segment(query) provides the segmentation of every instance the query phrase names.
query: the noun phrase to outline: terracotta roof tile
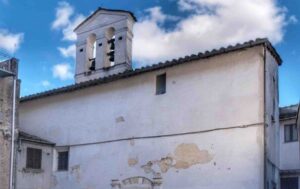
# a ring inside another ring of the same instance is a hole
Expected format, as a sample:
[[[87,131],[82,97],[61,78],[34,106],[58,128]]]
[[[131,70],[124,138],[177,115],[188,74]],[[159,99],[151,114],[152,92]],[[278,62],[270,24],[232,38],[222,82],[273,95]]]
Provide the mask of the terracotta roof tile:
[[[258,39],[249,41],[242,44],[238,44],[234,46],[229,46],[225,48],[223,47],[218,50],[206,51],[205,53],[201,53],[201,52],[196,55],[194,54],[176,59],[170,60],[149,66],[150,65],[132,70],[129,70],[121,73],[108,76],[103,78],[92,80],[63,87],[27,96],[22,97],[19,102],[24,102],[33,100],[45,97],[50,96],[56,95],[73,91],[89,87],[106,83],[142,74],[148,72],[166,68],[174,66],[181,64],[190,63],[191,61],[204,59],[215,56],[240,50],[257,46],[263,45],[268,48],[271,53],[277,61],[280,66],[282,61],[279,55],[275,49],[271,44],[268,39],[264,38],[265,39]]]

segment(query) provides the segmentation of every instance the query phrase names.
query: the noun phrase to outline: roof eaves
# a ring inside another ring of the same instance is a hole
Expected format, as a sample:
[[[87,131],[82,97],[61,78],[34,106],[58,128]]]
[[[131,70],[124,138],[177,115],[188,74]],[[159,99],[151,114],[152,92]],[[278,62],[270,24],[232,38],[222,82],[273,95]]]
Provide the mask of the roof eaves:
[[[57,144],[48,142],[34,140],[30,139],[28,139],[20,137],[20,141],[21,140],[34,143],[42,144],[45,145],[54,146]]]
[[[55,143],[49,141],[33,135],[26,133],[22,131],[19,131],[19,138],[18,136],[19,140],[21,140],[31,142],[42,144],[53,146],[55,146]]]
[[[223,47],[217,50],[215,48],[211,51],[206,51],[203,53],[194,54],[176,59],[170,60],[149,66],[143,67],[133,70],[126,71],[122,73],[112,75],[102,78],[88,81],[59,88],[27,96],[22,97],[19,102],[24,102],[29,101],[40,98],[54,95],[72,91],[101,84],[106,83],[140,74],[165,68],[175,66],[177,65],[191,62],[195,60],[205,59],[222,54],[229,53],[235,51],[253,47],[256,46],[263,45],[270,50],[273,55],[278,62],[280,66],[282,62],[280,56],[272,46],[268,39],[264,38],[265,39],[258,39],[246,42],[242,44],[238,44],[234,46],[229,46],[225,48]]]
[[[299,103],[297,113],[296,119],[296,123],[299,127],[300,123],[299,119],[300,113],[300,101]]]

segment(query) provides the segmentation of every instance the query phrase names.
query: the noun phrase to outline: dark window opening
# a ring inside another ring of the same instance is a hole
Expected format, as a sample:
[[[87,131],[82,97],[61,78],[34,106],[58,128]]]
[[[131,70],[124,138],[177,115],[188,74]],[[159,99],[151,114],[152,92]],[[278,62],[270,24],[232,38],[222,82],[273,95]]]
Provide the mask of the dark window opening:
[[[40,149],[31,148],[27,148],[27,153],[26,168],[35,169],[41,169],[42,154],[42,150]]]
[[[298,189],[298,177],[289,177],[287,178],[281,178],[281,189]]]
[[[288,124],[290,125],[285,125],[284,128],[284,134],[285,142],[291,142],[298,141],[298,132],[297,125],[295,124]]]
[[[60,171],[66,171],[68,170],[68,166],[69,152],[67,151],[63,151],[65,152],[58,152],[58,166],[57,170]]]
[[[156,94],[158,95],[165,94],[166,92],[166,74],[164,73],[165,74],[158,75],[156,78]]]
[[[94,71],[95,69],[95,62],[96,64],[95,58],[91,58],[90,60],[89,58],[90,64],[89,70],[91,71]]]

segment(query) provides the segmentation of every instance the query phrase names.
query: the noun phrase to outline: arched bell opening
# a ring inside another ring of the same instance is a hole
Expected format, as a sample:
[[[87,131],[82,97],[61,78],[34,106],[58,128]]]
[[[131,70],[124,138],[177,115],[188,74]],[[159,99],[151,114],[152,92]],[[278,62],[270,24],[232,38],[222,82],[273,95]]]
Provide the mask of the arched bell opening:
[[[87,58],[86,62],[88,70],[91,71],[95,70],[96,62],[96,52],[97,48],[96,41],[96,34],[93,33],[89,35],[87,39],[87,45],[86,52]]]

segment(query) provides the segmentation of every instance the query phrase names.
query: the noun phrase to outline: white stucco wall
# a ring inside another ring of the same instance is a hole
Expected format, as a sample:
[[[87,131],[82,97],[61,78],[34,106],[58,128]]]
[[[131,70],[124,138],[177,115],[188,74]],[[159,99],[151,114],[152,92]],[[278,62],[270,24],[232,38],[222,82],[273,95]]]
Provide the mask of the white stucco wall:
[[[53,147],[46,145],[45,145],[23,141],[22,142],[18,144],[16,155],[17,157],[16,163],[17,161],[16,170],[16,188],[19,189],[49,189],[51,188],[51,184],[53,185],[54,184],[52,175],[53,165]],[[41,149],[42,151],[42,159],[41,170],[35,170],[27,169],[26,167],[27,147],[32,148]]]
[[[263,152],[261,147],[262,145],[261,126],[244,129],[238,129],[212,132],[208,133],[173,137],[158,138],[142,140],[134,140],[103,144],[75,147],[71,147],[70,152],[70,171],[63,173],[54,173],[56,179],[59,184],[54,188],[110,188],[110,183],[112,179],[117,179],[122,180],[129,177],[142,176],[152,179],[154,176],[152,172],[147,173],[145,168],[141,168],[150,161],[152,162],[151,171],[162,173],[163,181],[163,188],[178,188],[182,189],[199,188],[222,188],[225,186],[230,186],[230,188],[262,188],[263,183],[263,173],[261,168],[263,167],[262,156]],[[178,156],[178,149],[184,147],[185,153],[189,154],[191,159],[202,162],[187,166],[183,164],[175,164],[175,159],[182,158]],[[197,159],[198,154],[207,152],[209,157],[201,157],[201,160]],[[172,165],[167,164],[163,159],[169,157],[173,160]],[[192,151],[194,145],[198,147],[200,151],[196,153]]]
[[[54,173],[55,179],[55,188],[110,188],[111,179],[122,179],[133,176],[145,176],[150,179],[154,176],[146,173],[142,165],[146,165],[150,161],[154,162],[151,170],[162,173],[163,181],[163,188],[223,188],[263,188],[264,158],[263,136],[264,94],[263,86],[264,68],[262,55],[263,47],[256,47],[246,50],[230,53],[188,64],[176,66],[85,89],[32,101],[21,103],[20,108],[20,128],[25,131],[54,142],[59,146],[70,146],[70,171],[62,173]],[[156,74],[167,73],[167,92],[163,95],[155,95],[155,80]],[[185,159],[175,152],[181,144],[187,144],[187,151],[193,154],[191,159]],[[172,157],[173,162],[169,171],[165,172],[156,166],[166,164],[160,160],[168,156]],[[193,132],[198,133],[191,135],[181,135],[179,134]],[[120,139],[123,141],[115,142],[108,141]],[[192,166],[185,166],[193,161]],[[178,136],[162,136],[175,134]],[[151,137],[146,140],[141,137]],[[181,162],[181,166],[175,165]],[[140,139],[130,140],[137,137]]]
[[[282,121],[281,120],[280,127],[280,169],[283,170],[291,170],[300,169],[299,149],[299,143],[298,141],[292,142],[285,142],[284,139],[284,125],[297,123],[295,117],[294,119],[290,119]]]

